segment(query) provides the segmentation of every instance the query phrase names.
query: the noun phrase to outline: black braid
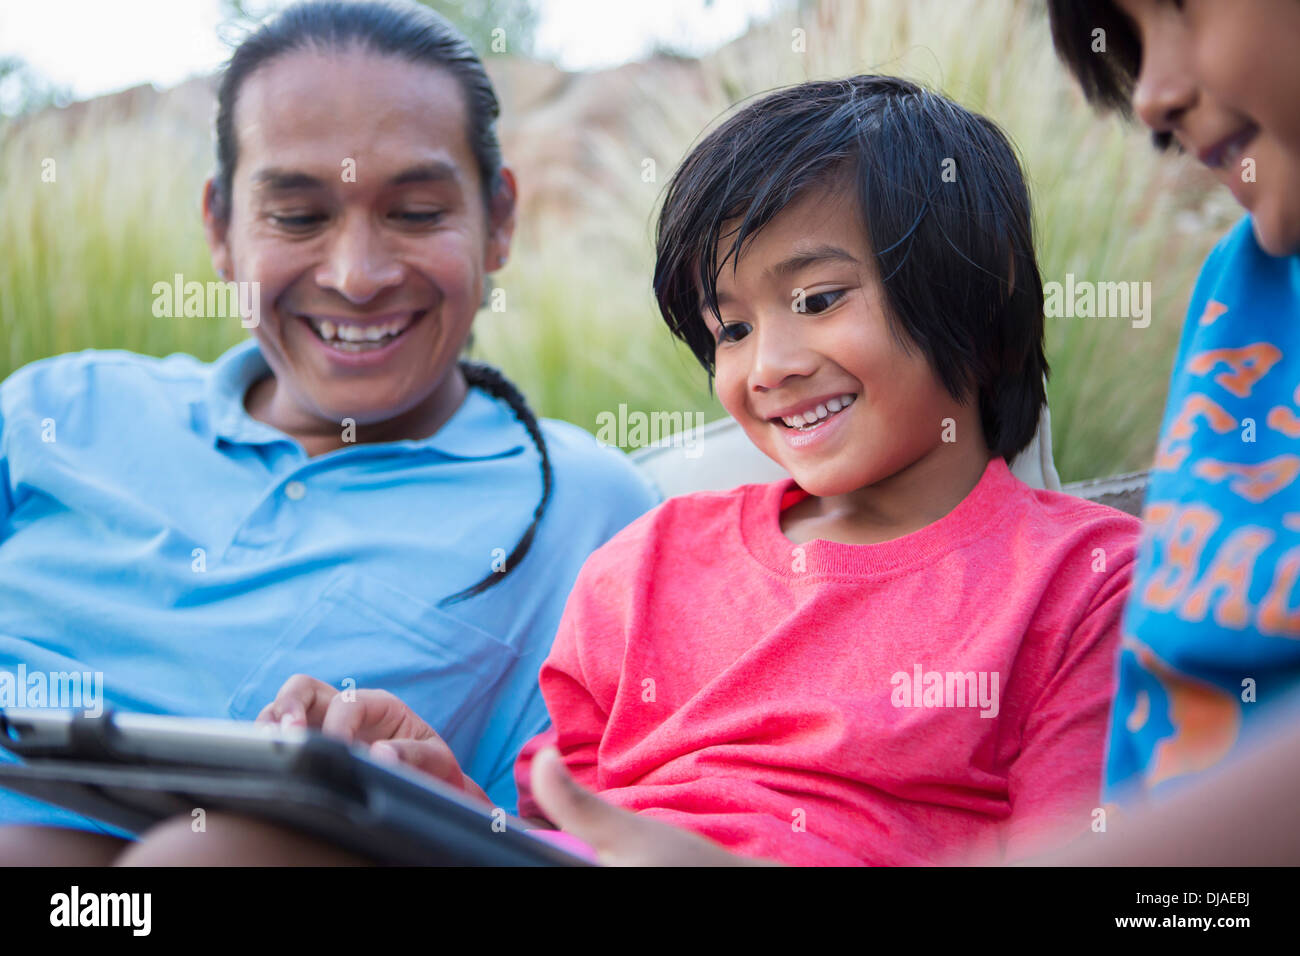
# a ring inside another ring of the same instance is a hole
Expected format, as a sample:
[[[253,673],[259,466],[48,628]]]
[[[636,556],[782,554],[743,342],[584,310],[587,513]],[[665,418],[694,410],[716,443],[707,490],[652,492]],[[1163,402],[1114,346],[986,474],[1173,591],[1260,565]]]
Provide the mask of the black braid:
[[[546,444],[538,422],[521,393],[497,368],[477,362],[461,361],[459,365],[469,386],[481,388],[491,396],[503,400],[509,405],[515,416],[527,430],[540,455],[543,488],[541,498],[534,511],[532,521],[507,558],[504,571],[490,573],[476,584],[441,600],[439,606],[456,603],[482,593],[499,581],[525,557],[535,536],[537,528],[549,502],[553,486],[553,472]]]

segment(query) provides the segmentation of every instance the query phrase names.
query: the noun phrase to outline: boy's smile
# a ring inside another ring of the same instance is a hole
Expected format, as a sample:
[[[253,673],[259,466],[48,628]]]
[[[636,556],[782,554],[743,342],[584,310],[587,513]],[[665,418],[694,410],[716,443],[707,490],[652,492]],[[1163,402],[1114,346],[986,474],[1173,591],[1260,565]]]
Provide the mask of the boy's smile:
[[[1288,255],[1300,250],[1300,92],[1300,70],[1296,66],[1296,44],[1300,36],[1300,4],[1292,0],[1186,0],[1180,4],[1152,0],[1116,0],[1141,39],[1141,65],[1133,92],[1133,109],[1142,121],[1156,132],[1170,135],[1208,167],[1251,215],[1259,244],[1272,255]]]

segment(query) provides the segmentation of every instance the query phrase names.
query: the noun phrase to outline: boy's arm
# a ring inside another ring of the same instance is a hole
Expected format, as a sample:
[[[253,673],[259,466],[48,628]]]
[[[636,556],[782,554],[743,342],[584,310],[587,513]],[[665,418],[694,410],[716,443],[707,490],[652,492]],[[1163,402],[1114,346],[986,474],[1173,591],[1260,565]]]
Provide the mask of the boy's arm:
[[[1004,859],[1010,862],[1058,845],[1088,829],[1100,800],[1108,722],[1114,694],[1116,661],[1120,644],[1120,628],[1131,577],[1131,563],[1127,562],[1105,582],[1095,599],[1091,610],[1070,636],[1067,651],[1026,719],[1020,753],[1007,775],[1012,812],[1005,829]]]

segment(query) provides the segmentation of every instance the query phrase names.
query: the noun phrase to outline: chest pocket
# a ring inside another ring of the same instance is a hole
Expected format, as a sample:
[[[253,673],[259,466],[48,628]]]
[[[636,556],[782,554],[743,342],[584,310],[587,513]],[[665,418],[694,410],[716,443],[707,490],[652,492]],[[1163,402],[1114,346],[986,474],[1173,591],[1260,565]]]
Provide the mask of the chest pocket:
[[[498,639],[377,578],[342,569],[329,581],[317,601],[303,611],[236,688],[227,705],[232,718],[253,719],[272,699],[286,680],[296,673],[308,674],[337,688],[384,689],[398,696],[445,739],[463,762],[469,759],[489,718],[490,693],[517,658],[516,650]]]

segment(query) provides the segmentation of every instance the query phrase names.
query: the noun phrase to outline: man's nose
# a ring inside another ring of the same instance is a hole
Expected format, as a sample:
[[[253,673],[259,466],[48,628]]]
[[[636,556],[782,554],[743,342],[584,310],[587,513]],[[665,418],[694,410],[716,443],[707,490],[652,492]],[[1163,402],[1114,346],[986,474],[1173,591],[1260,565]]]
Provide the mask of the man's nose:
[[[385,289],[398,285],[402,278],[402,265],[392,254],[382,236],[366,215],[359,213],[345,218],[333,238],[325,260],[317,272],[317,281],[320,286],[337,292],[352,302],[360,304],[369,301]]]

